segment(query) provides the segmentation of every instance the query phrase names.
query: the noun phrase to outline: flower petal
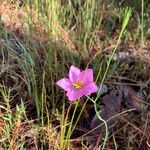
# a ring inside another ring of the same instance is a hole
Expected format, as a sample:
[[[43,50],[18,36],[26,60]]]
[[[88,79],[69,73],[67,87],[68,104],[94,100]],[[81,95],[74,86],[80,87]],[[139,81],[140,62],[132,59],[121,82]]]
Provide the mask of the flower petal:
[[[91,69],[87,69],[83,71],[82,71],[79,76],[78,79],[79,81],[83,81],[85,83],[93,82],[93,70]]]
[[[69,77],[70,81],[74,83],[77,79],[80,73],[81,73],[80,69],[76,68],[78,67],[72,66],[71,65],[69,72]]]
[[[71,91],[73,88],[73,86],[71,82],[68,78],[64,78],[58,81],[57,82],[56,84],[66,91]]]
[[[95,93],[98,89],[97,85],[93,82],[91,82],[91,83],[87,85],[82,88],[82,94],[86,96],[92,94],[90,93]]]
[[[70,101],[74,101],[78,99],[83,96],[83,95],[80,90],[71,90],[73,91],[69,91],[68,90],[67,95]]]

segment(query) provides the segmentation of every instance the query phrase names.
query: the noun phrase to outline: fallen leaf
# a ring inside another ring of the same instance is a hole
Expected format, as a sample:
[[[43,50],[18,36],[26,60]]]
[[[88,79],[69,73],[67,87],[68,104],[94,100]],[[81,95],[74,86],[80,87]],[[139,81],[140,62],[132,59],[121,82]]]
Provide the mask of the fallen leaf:
[[[116,90],[112,90],[110,94],[111,95],[107,95],[102,98],[102,102],[106,105],[104,106],[114,111],[118,111],[118,110],[120,107],[122,99],[122,93],[120,91]]]
[[[121,85],[121,89],[123,93],[124,101],[125,99],[125,104],[128,109],[135,108],[138,110],[140,110],[141,106],[141,101],[140,103],[141,99],[140,96],[133,90],[134,89],[129,86],[125,85]]]

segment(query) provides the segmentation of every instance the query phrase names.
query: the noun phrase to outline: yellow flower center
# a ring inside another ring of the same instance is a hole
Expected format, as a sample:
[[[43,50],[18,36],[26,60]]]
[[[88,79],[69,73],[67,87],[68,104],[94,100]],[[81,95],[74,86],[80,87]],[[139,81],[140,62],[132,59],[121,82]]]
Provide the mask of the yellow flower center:
[[[76,81],[74,84],[75,89],[81,89],[83,86],[83,82],[81,81]]]

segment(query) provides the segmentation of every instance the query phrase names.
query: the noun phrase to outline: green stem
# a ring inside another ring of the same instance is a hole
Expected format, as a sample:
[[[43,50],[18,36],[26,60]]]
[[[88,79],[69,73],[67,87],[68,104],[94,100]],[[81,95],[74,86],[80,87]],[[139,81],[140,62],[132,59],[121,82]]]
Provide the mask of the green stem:
[[[94,102],[94,108],[97,116],[99,120],[103,122],[105,126],[105,136],[103,145],[102,150],[104,150],[108,137],[108,127],[106,122],[99,114],[97,110],[96,102]]]
[[[129,8],[128,7],[125,11],[125,17],[123,21],[121,30],[116,44],[112,52],[112,54],[109,59],[107,63],[107,66],[103,77],[101,82],[101,86],[103,84],[109,69],[110,65],[110,64],[115,53],[121,41],[121,37],[122,37],[124,32],[129,20],[132,13],[132,10]],[[96,97],[95,102],[97,101],[100,95]]]
[[[99,114],[97,108],[96,101],[95,101],[88,96],[87,95],[88,99],[90,99],[94,104],[94,108],[97,116],[99,120],[103,122],[105,126],[105,136],[103,145],[102,150],[104,150],[108,137],[108,127],[106,122]]]
[[[80,118],[83,111],[88,100],[89,99],[87,99],[83,106],[81,110],[75,123],[72,129],[74,131],[75,128]]]
[[[142,11],[141,12],[142,19],[141,17],[141,27],[142,25],[141,30],[141,37],[142,47],[144,44],[144,32],[143,28],[144,24],[144,16],[143,18],[144,14],[144,0],[142,0],[142,6],[141,4],[142,9],[141,7]]]
[[[67,133],[66,140],[70,139],[72,133],[71,129],[72,131],[72,126],[75,115],[77,108],[79,104],[79,100],[78,99],[75,105],[75,106],[72,117],[71,121],[69,125],[69,128]],[[65,145],[66,147],[66,142]]]

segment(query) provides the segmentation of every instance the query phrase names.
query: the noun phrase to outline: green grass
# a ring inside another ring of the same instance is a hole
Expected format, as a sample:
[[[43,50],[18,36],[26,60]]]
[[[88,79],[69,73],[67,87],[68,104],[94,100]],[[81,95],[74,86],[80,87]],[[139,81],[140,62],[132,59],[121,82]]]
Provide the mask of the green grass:
[[[95,80],[97,84],[103,83],[111,81],[113,75],[122,77],[126,69],[119,66],[119,62],[114,62],[113,58],[123,44],[125,45],[141,43],[143,47],[145,42],[149,37],[149,28],[146,23],[149,22],[149,7],[147,1],[141,1],[130,3],[126,2],[119,6],[117,2],[113,1],[104,3],[96,0],[89,0],[85,1],[79,0],[74,1],[54,0],[43,0],[45,1],[36,0],[32,3],[28,0],[24,1],[21,5],[17,0],[12,3],[8,3],[8,1],[0,1],[0,16],[1,14],[0,23],[0,86],[0,148],[5,149],[60,149],[62,150],[74,148],[77,143],[82,150],[90,148],[85,139],[84,135],[75,139],[79,141],[74,143],[74,133],[77,129],[83,127],[82,119],[84,119],[88,109],[87,101],[91,99],[93,107],[97,111],[97,101],[101,98],[101,94],[75,103],[70,103],[65,95],[56,85],[56,81],[67,75],[70,66],[74,65],[83,69],[89,67],[94,70]],[[136,137],[134,141],[135,128],[130,129],[127,121],[124,126],[116,131],[117,133],[109,134],[107,128],[107,121],[102,119],[97,113],[98,118],[104,122],[106,129],[105,137],[102,144],[98,145],[99,149],[105,149],[112,138],[115,150],[120,146],[116,136],[121,136],[127,144],[129,150],[133,145],[136,145]],[[138,69],[141,70],[144,59],[135,64],[135,68],[129,77],[132,80],[137,81],[138,87],[140,84],[139,78],[144,71],[138,72]],[[141,136],[141,141],[146,137],[145,142],[150,138],[145,132],[144,137]],[[128,141],[125,139],[131,135],[124,135],[133,130],[133,133]],[[147,89],[148,85],[142,85],[140,89]],[[146,128],[144,130],[149,130],[145,123]],[[141,114],[141,118],[146,117]],[[146,82],[143,78],[143,84]]]

